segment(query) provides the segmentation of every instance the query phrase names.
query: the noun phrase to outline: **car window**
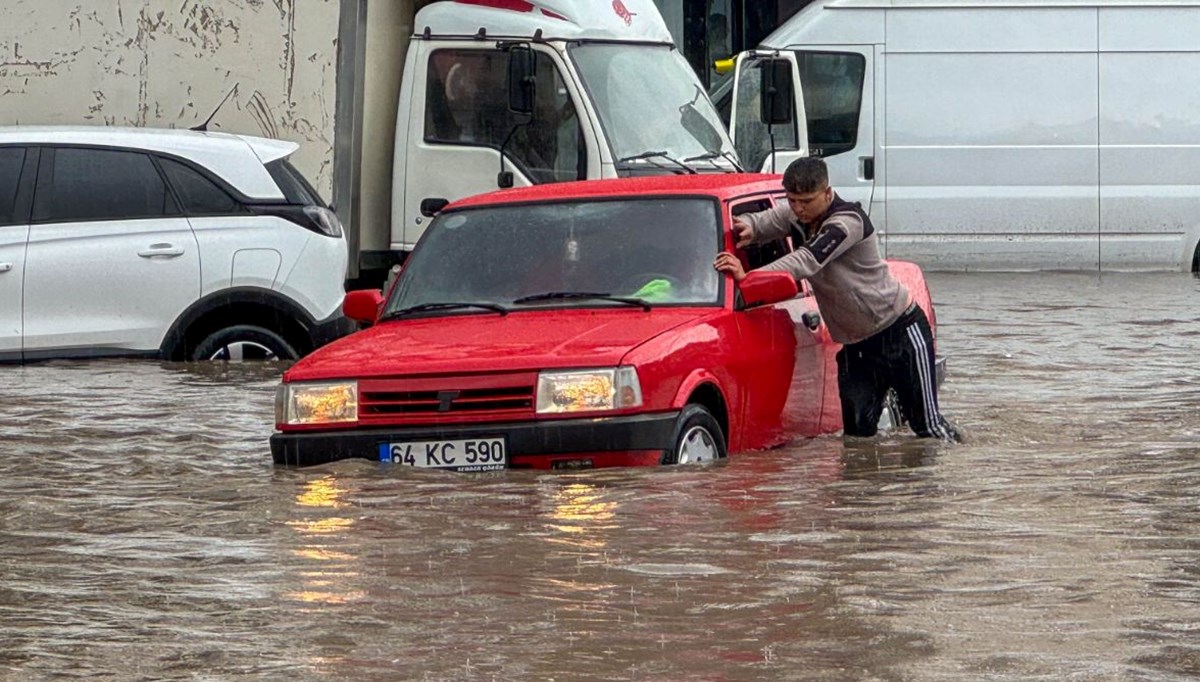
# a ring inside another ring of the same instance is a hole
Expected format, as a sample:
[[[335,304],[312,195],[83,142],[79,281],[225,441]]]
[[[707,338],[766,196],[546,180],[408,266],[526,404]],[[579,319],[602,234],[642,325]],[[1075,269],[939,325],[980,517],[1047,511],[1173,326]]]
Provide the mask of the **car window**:
[[[241,204],[213,182],[185,164],[170,159],[160,158],[159,163],[182,202],[184,211],[189,215],[226,215],[243,211]]]
[[[266,168],[279,187],[288,203],[295,205],[303,205],[326,206],[315,189],[299,171],[289,162],[285,159],[280,159],[266,164]]]
[[[0,225],[11,224],[14,220],[16,197],[25,156],[25,149],[18,147],[0,148]]]
[[[791,249],[786,238],[760,244],[751,244],[743,249],[749,269],[757,268],[770,263],[790,252]],[[772,201],[769,197],[734,204],[731,210],[734,217],[747,213],[754,213],[772,208]]]
[[[178,214],[178,210],[150,157],[143,153],[109,150],[74,148],[58,148],[44,156],[39,176],[34,215],[34,220],[56,222],[160,217]]]
[[[511,205],[480,207],[440,214],[426,231],[418,247],[408,259],[388,304],[388,311],[428,303],[463,301],[489,301],[507,305],[523,298],[557,292],[590,292],[635,297],[662,304],[718,305],[720,301],[720,277],[711,264],[719,249],[720,224],[716,201],[703,198],[638,198],[603,200],[575,200],[536,205]],[[549,303],[568,306],[614,305],[600,300],[560,301]]]
[[[434,52],[430,58],[426,99],[425,138],[427,142],[486,146],[498,149],[507,141],[505,152],[535,184],[585,179],[586,171],[579,119],[565,84],[553,60],[545,53],[535,52],[534,114],[532,118],[511,112],[507,106],[507,75],[508,53],[497,50],[464,50],[442,49]]]

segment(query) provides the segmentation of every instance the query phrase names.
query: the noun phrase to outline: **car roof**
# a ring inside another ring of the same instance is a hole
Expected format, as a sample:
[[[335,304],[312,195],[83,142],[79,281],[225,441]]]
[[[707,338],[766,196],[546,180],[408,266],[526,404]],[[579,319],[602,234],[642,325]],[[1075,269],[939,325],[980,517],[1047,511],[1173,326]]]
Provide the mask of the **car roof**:
[[[262,165],[292,155],[300,146],[294,142],[214,131],[201,132],[183,129],[97,126],[0,126],[0,145],[23,144],[72,145],[144,150],[176,156],[192,161],[210,170],[248,197],[277,200],[283,198],[282,192]],[[250,158],[258,162],[249,163]]]
[[[451,203],[446,210],[500,204],[548,202],[576,199],[595,199],[628,196],[674,194],[687,195],[709,195],[721,199],[730,199],[750,194],[769,192],[782,192],[781,175],[754,173],[723,173],[717,174],[662,175],[546,184],[496,191],[470,197]]]

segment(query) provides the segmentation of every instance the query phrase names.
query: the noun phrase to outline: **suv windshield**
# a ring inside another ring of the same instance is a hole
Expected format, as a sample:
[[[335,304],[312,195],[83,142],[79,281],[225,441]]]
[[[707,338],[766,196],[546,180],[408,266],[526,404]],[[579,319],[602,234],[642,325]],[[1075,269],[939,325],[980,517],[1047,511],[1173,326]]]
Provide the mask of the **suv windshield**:
[[[454,304],[453,313],[487,314],[488,309],[478,304],[496,304],[515,309],[541,307],[626,307],[637,310],[640,304],[719,305],[720,278],[711,264],[719,249],[720,228],[717,201],[704,198],[652,198],[643,199],[592,200],[533,205],[490,206],[443,213],[433,221],[405,265],[383,314],[431,304]]]
[[[734,159],[733,145],[719,117],[686,59],[671,46],[644,45],[637,46],[596,43],[582,43],[571,48],[570,55],[598,111],[599,117],[611,141],[614,158],[619,160],[652,152],[662,152],[637,163],[678,167],[662,157],[683,161],[692,157],[703,156],[714,160],[688,163],[700,170],[715,165],[725,169],[733,169],[730,160],[719,156],[725,154]]]

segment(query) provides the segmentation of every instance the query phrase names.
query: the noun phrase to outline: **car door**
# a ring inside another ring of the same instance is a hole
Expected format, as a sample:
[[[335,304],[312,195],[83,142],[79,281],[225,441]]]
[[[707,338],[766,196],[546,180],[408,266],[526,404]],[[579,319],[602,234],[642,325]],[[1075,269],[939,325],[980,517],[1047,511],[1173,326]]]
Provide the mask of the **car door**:
[[[151,156],[133,151],[77,147],[46,147],[41,153],[26,260],[24,295],[24,352],[26,358],[107,355],[156,352],[167,330],[181,312],[199,297],[200,265],[196,240]]]
[[[22,299],[25,257],[29,228],[29,204],[31,180],[36,167],[37,150],[13,146],[0,148],[0,362],[21,360],[22,326]]]
[[[814,436],[821,432],[822,414],[825,409],[826,377],[831,344],[815,300],[806,286],[802,286],[801,294],[787,301],[746,310],[736,317],[742,345],[747,348],[742,400],[745,431],[749,437],[761,441],[747,447],[771,445],[796,436]],[[783,239],[749,248],[736,252],[748,268],[756,268],[773,261],[791,251],[790,240]],[[763,197],[732,205],[733,215],[770,208],[773,200],[786,201],[781,197]]]

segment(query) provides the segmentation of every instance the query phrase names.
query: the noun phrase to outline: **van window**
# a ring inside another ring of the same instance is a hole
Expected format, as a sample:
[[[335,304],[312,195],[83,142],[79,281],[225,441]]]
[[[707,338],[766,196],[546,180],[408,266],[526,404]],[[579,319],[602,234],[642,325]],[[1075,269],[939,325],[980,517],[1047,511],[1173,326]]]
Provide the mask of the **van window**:
[[[809,146],[813,156],[831,156],[851,150],[856,146],[866,59],[859,53],[808,52],[800,51],[796,53],[805,105]]]
[[[495,50],[466,50],[444,49],[433,52],[430,58],[426,91],[425,142],[482,146],[499,149],[512,132],[505,153],[531,181],[537,184],[583,179],[586,175],[581,129],[575,107],[552,59],[542,52],[535,52],[535,97],[533,118],[512,112],[507,107],[507,52]]]
[[[150,157],[141,153],[96,149],[61,148],[43,154],[33,218],[41,222],[58,222],[161,217],[178,214],[178,210]]]
[[[796,150],[798,146],[795,116],[792,123],[768,126],[761,119],[761,95],[763,80],[763,61],[755,58],[747,58],[741,62],[735,103],[736,121],[735,136],[737,151],[747,170],[755,171],[762,170],[773,144],[775,150]],[[783,168],[773,169],[781,173]],[[774,170],[768,167],[766,171]]]
[[[14,220],[16,197],[25,156],[25,149],[20,147],[0,148],[0,225],[11,224]]]

